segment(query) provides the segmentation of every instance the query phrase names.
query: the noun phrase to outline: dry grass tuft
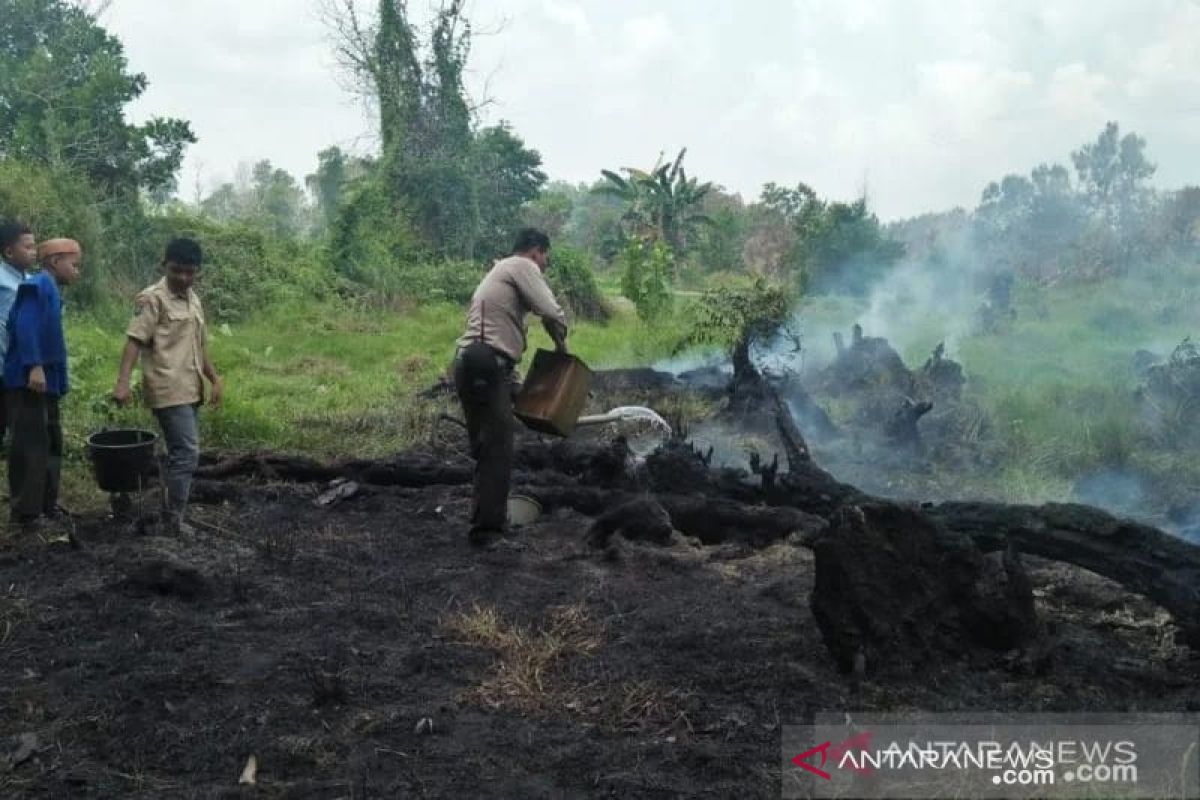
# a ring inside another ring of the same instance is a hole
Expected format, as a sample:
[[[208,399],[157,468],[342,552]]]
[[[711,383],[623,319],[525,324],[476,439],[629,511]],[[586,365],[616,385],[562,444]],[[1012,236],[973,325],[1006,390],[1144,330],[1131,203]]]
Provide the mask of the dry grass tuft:
[[[467,692],[464,698],[494,709],[504,709],[526,714],[562,714],[583,719],[611,732],[690,730],[691,725],[683,708],[689,694],[681,690],[664,690],[649,681],[627,681],[614,687],[596,682],[581,685],[568,679],[564,665],[572,658],[593,656],[604,644],[604,630],[580,604],[551,608],[540,625],[531,629],[507,622],[496,608],[478,606],[447,618],[443,626],[465,643],[495,652],[497,659],[485,681]]]
[[[471,699],[493,708],[504,708],[526,713],[545,713],[567,710],[574,697],[558,668],[567,658],[590,655],[600,648],[603,642],[603,629],[589,617],[581,604],[550,609],[541,625],[533,629],[510,623],[494,608],[475,607],[469,611],[456,614],[445,621],[445,628],[468,644],[493,651],[498,657],[487,680],[467,694]]]

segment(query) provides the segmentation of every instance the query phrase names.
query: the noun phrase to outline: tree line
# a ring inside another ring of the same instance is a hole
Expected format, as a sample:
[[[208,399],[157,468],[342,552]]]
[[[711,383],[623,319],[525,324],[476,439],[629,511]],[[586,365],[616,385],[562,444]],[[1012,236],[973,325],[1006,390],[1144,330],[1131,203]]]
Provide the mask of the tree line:
[[[647,322],[671,313],[680,286],[729,292],[759,284],[795,296],[803,292],[865,294],[901,260],[923,259],[949,270],[974,268],[1031,279],[1089,279],[1124,272],[1147,260],[1195,253],[1200,235],[1200,187],[1159,193],[1148,184],[1156,168],[1147,158],[1145,140],[1112,124],[1071,154],[1071,167],[1044,163],[1026,175],[1008,175],[984,188],[977,207],[884,225],[864,197],[844,201],[823,198],[811,186],[767,184],[753,201],[688,173],[686,148],[643,165],[597,169],[597,180],[584,186],[548,181],[539,155],[506,123],[484,124],[463,83],[473,36],[463,0],[444,0],[425,23],[415,23],[404,0],[326,0],[324,9],[344,75],[374,112],[380,147],[366,156],[331,147],[319,152],[312,173],[299,178],[263,159],[212,190],[179,193],[178,175],[186,147],[196,139],[187,120],[160,118],[131,125],[124,111],[148,87],[148,77],[130,70],[121,43],[86,6],[66,0],[12,0],[0,21],[0,216],[20,216],[47,233],[69,233],[84,241],[92,266],[83,301],[98,303],[143,284],[163,238],[182,231],[202,237],[213,255],[208,290],[216,316],[230,319],[291,298],[335,297],[352,304],[404,293],[418,300],[465,300],[490,260],[506,251],[512,231],[525,224],[543,228],[555,241],[552,280],[577,315],[603,320],[607,312],[594,273],[607,271]],[[255,265],[254,287],[236,278],[249,265]]]

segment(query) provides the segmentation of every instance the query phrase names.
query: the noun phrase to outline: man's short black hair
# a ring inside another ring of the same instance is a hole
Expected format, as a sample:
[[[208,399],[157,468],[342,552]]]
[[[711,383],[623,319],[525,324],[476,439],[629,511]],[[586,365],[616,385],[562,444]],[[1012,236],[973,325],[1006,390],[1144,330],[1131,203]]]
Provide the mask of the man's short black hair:
[[[521,253],[536,250],[548,251],[550,248],[550,239],[548,235],[542,231],[534,228],[525,228],[518,232],[513,249],[513,253]]]
[[[0,252],[11,247],[16,245],[21,237],[25,235],[32,235],[32,231],[29,226],[23,223],[15,221],[0,223]]]
[[[203,254],[200,244],[192,238],[180,237],[172,240],[167,244],[164,257],[164,263],[169,262],[182,266],[192,266],[198,269],[202,266]]]

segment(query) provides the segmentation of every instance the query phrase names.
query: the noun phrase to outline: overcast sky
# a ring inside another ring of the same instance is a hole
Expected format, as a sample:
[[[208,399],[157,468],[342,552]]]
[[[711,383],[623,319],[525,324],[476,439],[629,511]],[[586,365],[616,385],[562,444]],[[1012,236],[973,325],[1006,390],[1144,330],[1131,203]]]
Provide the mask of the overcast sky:
[[[509,120],[529,145],[540,151],[552,178],[591,182],[603,167],[650,166],[659,152],[687,145],[690,172],[754,199],[765,182],[807,182],[823,195],[849,199],[865,190],[884,219],[974,204],[987,181],[1048,161],[1069,162],[1069,152],[1114,120],[1146,137],[1161,187],[1200,184],[1200,0],[1007,0],[992,2],[905,0],[475,0],[471,12],[478,28],[495,33],[477,36],[472,59],[472,92],[492,98],[488,118]],[[103,22],[124,41],[132,68],[147,73],[151,85],[133,115],[172,114],[190,120],[200,140],[191,150],[180,185],[185,196],[233,175],[238,163],[268,158],[301,178],[314,168],[317,151],[333,143],[364,154],[377,146],[370,119],[341,85],[316,0],[115,0]],[[427,0],[411,0],[415,10],[428,8]]]

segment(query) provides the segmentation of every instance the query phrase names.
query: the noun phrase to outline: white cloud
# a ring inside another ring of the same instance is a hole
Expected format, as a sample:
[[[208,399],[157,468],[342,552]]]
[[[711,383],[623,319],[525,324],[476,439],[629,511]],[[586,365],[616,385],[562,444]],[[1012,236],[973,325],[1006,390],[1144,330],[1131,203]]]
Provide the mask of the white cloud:
[[[1050,77],[1046,91],[1047,111],[1053,118],[1072,121],[1104,119],[1109,116],[1103,96],[1112,83],[1106,76],[1091,71],[1086,65],[1076,62],[1056,69]]]
[[[565,0],[543,0],[542,11],[552,21],[569,28],[577,35],[586,36],[592,31],[585,11],[579,4]]]
[[[1186,0],[1013,0],[1003,3],[947,3],[942,0],[760,0],[739,4],[716,0],[492,0],[477,7],[481,31],[498,18],[508,23],[474,42],[471,82],[477,96],[487,81],[490,120],[507,118],[527,141],[542,152],[549,174],[571,180],[594,180],[602,167],[650,163],[658,152],[688,146],[690,172],[755,197],[764,182],[806,182],[830,196],[853,196],[866,184],[883,217],[974,203],[985,183],[1010,171],[1025,172],[1042,161],[1060,161],[1112,119],[1146,137],[1162,184],[1200,183],[1200,161],[1192,155],[1200,128],[1200,3]],[[135,114],[169,114],[191,119],[202,141],[191,152],[188,171],[203,161],[207,173],[231,174],[237,162],[269,158],[300,177],[313,168],[318,150],[331,144],[370,147],[373,123],[339,85],[326,32],[317,18],[316,0],[117,0],[106,21],[125,42],[132,68],[147,72],[152,85]]]

